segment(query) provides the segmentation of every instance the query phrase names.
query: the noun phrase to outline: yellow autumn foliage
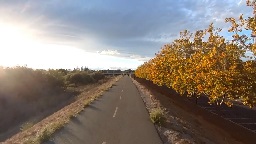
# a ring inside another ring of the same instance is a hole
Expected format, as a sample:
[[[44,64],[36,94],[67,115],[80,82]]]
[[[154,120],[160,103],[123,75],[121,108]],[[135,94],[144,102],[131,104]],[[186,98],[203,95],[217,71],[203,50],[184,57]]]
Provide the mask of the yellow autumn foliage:
[[[208,96],[210,103],[220,104],[225,103],[229,106],[233,105],[234,100],[238,100],[251,107],[255,106],[256,102],[256,61],[252,59],[243,62],[240,58],[245,57],[245,52],[250,51],[255,54],[251,57],[255,57],[256,51],[256,44],[252,42],[253,34],[256,34],[256,22],[255,17],[249,17],[245,20],[242,14],[237,21],[235,18],[226,18],[226,22],[232,23],[228,31],[234,38],[228,41],[222,36],[218,34],[223,30],[214,26],[212,22],[207,29],[199,30],[194,33],[192,33],[187,30],[180,32],[180,37],[169,44],[163,46],[160,52],[152,59],[137,68],[135,74],[137,77],[147,79],[160,86],[164,85],[172,88],[182,95],[198,97],[202,95]],[[251,2],[248,0],[247,3],[250,7],[256,8],[255,3]],[[241,32],[245,30],[251,30],[252,35],[247,35]]]

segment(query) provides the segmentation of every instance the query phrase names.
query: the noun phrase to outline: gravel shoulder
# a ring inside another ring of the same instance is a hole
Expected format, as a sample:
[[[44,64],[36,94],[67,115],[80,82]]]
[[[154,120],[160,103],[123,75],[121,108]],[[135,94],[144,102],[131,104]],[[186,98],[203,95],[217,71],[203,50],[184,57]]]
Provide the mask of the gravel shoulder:
[[[151,112],[155,108],[160,108],[164,110],[165,122],[161,126],[155,125],[156,128],[164,144],[170,144],[174,143],[181,144],[201,144],[208,143],[206,144],[224,143],[222,144],[228,143],[237,144],[241,143],[234,139],[227,133],[221,129],[213,125],[202,118],[202,117],[194,115],[185,110],[169,98],[153,90],[149,89],[141,84],[135,80],[132,81],[137,87],[145,104],[148,111]]]

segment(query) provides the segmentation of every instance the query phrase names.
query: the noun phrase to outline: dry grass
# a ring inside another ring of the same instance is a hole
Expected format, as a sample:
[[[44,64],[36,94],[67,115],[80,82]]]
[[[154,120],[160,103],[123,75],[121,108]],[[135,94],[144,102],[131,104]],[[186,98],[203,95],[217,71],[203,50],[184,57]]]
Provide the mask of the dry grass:
[[[15,135],[9,139],[2,143],[5,144],[13,143],[18,144],[22,143],[29,144],[33,143],[35,144],[39,144],[43,142],[48,140],[53,133],[57,130],[61,128],[67,123],[69,122],[72,117],[76,117],[84,108],[94,100],[101,96],[102,96],[103,92],[111,88],[113,84],[121,78],[121,76],[120,76],[110,79],[106,82],[93,88],[89,91],[85,91],[81,93],[78,97],[78,100],[66,106],[60,110],[56,112],[50,116],[44,119],[30,128],[19,133]]]
[[[36,122],[30,121],[23,123],[20,128],[21,131],[24,131],[32,127],[35,123]]]
[[[160,108],[156,108],[152,109],[150,113],[148,114],[150,114],[150,118],[153,123],[161,126],[164,122],[165,120],[164,114],[164,110],[159,107]]]

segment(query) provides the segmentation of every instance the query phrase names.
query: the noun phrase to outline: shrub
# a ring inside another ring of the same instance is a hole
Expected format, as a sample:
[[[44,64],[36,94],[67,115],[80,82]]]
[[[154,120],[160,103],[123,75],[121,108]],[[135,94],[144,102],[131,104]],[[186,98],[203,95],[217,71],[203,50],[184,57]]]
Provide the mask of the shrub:
[[[64,79],[65,73],[61,72],[63,71],[53,70],[48,70],[46,74],[47,82],[48,80],[48,85],[50,85],[54,87],[60,87],[58,88],[63,87],[65,86]]]
[[[104,78],[106,76],[104,74],[97,72],[93,74],[92,73],[93,80],[94,78],[97,82],[98,81]]]
[[[164,111],[160,108],[154,108],[150,113],[150,117],[151,121],[155,124],[162,125],[165,119],[164,116]]]
[[[41,143],[48,141],[50,138],[52,133],[47,129],[44,129],[40,135],[39,134],[38,142]]]
[[[94,82],[95,81],[93,77],[89,74],[87,72],[83,72],[82,70],[82,72],[78,71],[79,72],[72,73],[68,75],[67,74],[66,81],[68,81],[69,84],[73,84],[72,83],[76,85],[77,86],[79,84],[89,84]]]
[[[32,122],[26,122],[21,125],[20,130],[23,131],[24,131],[30,128],[34,125],[34,122],[30,121]]]

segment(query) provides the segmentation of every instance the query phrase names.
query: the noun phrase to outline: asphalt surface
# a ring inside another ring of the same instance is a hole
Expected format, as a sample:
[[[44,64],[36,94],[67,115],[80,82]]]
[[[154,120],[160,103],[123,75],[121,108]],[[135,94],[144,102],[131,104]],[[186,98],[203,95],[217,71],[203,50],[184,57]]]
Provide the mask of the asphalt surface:
[[[131,78],[127,76],[124,76],[108,91],[104,93],[102,97],[95,101],[87,107],[85,109],[80,115],[70,121],[65,127],[55,134],[47,144],[163,144],[154,126],[150,120],[149,115],[142,100],[138,91],[136,87],[132,82]]]

